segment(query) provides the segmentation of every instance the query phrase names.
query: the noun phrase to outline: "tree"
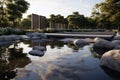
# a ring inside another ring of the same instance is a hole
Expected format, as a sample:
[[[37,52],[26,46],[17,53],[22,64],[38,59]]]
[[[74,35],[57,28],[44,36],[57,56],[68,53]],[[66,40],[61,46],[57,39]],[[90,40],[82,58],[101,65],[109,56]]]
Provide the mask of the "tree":
[[[93,17],[96,17],[98,20],[97,19],[98,25],[101,24],[103,25],[104,23],[104,27],[107,26],[106,28],[110,29],[111,27],[112,29],[117,27],[114,27],[114,25],[120,27],[120,2],[119,4],[120,1],[118,0],[104,0],[106,1],[99,4],[96,4],[96,9],[97,11],[96,12],[100,14],[96,16]],[[95,13],[95,11],[92,12]]]
[[[16,27],[16,24],[19,23],[20,19],[21,21],[22,15],[22,14],[26,12],[29,7],[29,3],[27,1],[23,0],[4,0],[4,5],[6,6],[3,6],[5,18],[3,15],[3,21],[6,17],[8,19],[5,19],[9,21],[6,23],[9,23],[8,27],[10,24],[12,27]],[[5,21],[4,20],[4,22],[5,22]]]
[[[79,12],[73,12],[73,14],[72,15],[68,15],[67,19],[68,21],[69,26],[71,26],[73,28],[81,28],[85,27],[85,22],[86,24],[87,20],[84,16],[85,15],[80,15]]]
[[[22,28],[26,29],[30,29],[31,27],[31,15],[28,15],[26,19],[25,17],[22,21],[22,26],[21,24]]]

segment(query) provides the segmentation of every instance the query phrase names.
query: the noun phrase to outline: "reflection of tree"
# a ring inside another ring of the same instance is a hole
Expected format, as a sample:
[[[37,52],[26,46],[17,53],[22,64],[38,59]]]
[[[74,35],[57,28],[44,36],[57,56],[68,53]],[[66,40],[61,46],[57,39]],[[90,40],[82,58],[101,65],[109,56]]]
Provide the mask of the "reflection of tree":
[[[79,47],[74,45],[75,44],[72,44],[68,43],[67,45],[68,47],[74,49],[72,50],[78,51],[79,49]]]
[[[10,48],[8,49],[9,55],[9,59],[19,58],[24,57],[27,55],[24,53],[23,52],[23,48],[15,49],[17,48]]]
[[[52,48],[59,47],[59,48],[64,46],[64,43],[60,41],[56,40],[52,41],[41,42],[37,41],[39,42],[35,42],[31,41],[30,46],[30,47],[37,46],[43,46],[50,45],[51,47]]]
[[[94,51],[93,47],[90,47],[90,50],[92,54],[91,55],[95,58],[101,58],[101,56]]]
[[[16,71],[13,71],[17,68],[18,68],[26,67],[24,66],[31,62],[29,58],[25,56],[27,55],[24,53],[23,54],[23,49],[21,48],[15,47],[11,48],[5,47],[0,47],[0,79],[3,80],[9,80],[15,77],[16,75]]]

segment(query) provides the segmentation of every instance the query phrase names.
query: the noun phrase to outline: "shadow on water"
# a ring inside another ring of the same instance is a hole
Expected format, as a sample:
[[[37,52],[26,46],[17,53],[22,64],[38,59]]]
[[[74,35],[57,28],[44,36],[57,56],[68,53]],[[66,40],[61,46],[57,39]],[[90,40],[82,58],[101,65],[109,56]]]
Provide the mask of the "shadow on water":
[[[21,48],[19,48],[14,45],[14,47],[13,48],[9,48],[9,46],[1,46],[0,49],[0,80],[9,80],[15,77],[16,75],[17,70],[14,69],[21,68],[26,67],[24,66],[31,62],[29,58],[25,56],[27,55],[24,53],[23,54],[23,49]]]

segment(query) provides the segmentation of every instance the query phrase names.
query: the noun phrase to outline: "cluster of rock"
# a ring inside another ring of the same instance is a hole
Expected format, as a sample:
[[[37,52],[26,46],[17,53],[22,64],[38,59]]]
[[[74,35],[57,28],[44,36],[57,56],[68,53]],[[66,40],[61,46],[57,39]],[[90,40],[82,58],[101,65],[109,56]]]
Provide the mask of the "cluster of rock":
[[[115,36],[113,40],[112,41],[108,41],[103,39],[98,38],[94,39],[94,43],[95,42],[93,46],[93,49],[99,52],[100,49],[102,49],[103,53],[101,51],[101,54],[99,53],[101,55],[100,64],[101,66],[106,67],[117,72],[120,72],[120,36]]]
[[[100,64],[101,66],[105,66],[113,70],[120,72],[120,36],[115,36],[112,41],[109,41],[101,38],[89,39],[90,38],[86,39],[76,39],[68,38],[60,40],[66,43],[69,43],[74,44],[79,46],[83,46],[86,45],[90,43],[94,43],[93,46],[93,50],[97,53],[95,54],[99,54],[100,57],[101,55]]]
[[[43,33],[39,33],[35,32],[37,33],[28,33],[25,35],[4,35],[0,36],[0,46],[9,45],[10,45],[15,42],[17,42],[21,40],[32,40],[35,41],[35,40],[39,41],[37,40],[42,41],[46,41],[44,40],[48,37]]]

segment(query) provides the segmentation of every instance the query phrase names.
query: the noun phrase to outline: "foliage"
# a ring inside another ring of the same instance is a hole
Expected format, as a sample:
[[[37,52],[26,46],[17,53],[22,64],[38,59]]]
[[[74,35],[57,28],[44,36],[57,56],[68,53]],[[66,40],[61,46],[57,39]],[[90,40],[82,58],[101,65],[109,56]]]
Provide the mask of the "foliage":
[[[20,35],[25,34],[25,31],[23,31],[19,29],[14,29],[12,28],[9,27],[5,28],[0,28],[0,35],[6,35],[15,34]]]
[[[49,19],[47,20],[50,22],[60,23],[67,24],[68,23],[66,18],[65,18],[59,14],[57,15],[51,14]]]
[[[72,15],[68,15],[67,19],[68,21],[69,26],[70,26],[75,29],[82,28],[87,28],[91,27],[92,28],[94,26],[93,21],[92,19],[88,18],[83,15],[79,14],[79,12],[73,12]]]
[[[4,27],[8,26],[15,27],[19,25],[22,17],[22,14],[26,12],[29,7],[29,3],[27,1],[23,0],[4,0],[4,2],[2,2],[0,8],[1,8],[0,13],[1,17],[0,18],[1,20],[0,25],[1,23],[0,27]]]
[[[91,17],[95,20],[96,20],[98,24],[98,28],[99,27],[110,29],[117,29],[115,28],[120,27],[120,1],[118,0],[104,0],[106,1],[99,4],[96,4],[95,8],[93,9],[92,16]]]
[[[31,27],[31,15],[28,15],[27,18],[25,18],[23,19],[21,24],[22,28],[26,29],[30,29]]]

